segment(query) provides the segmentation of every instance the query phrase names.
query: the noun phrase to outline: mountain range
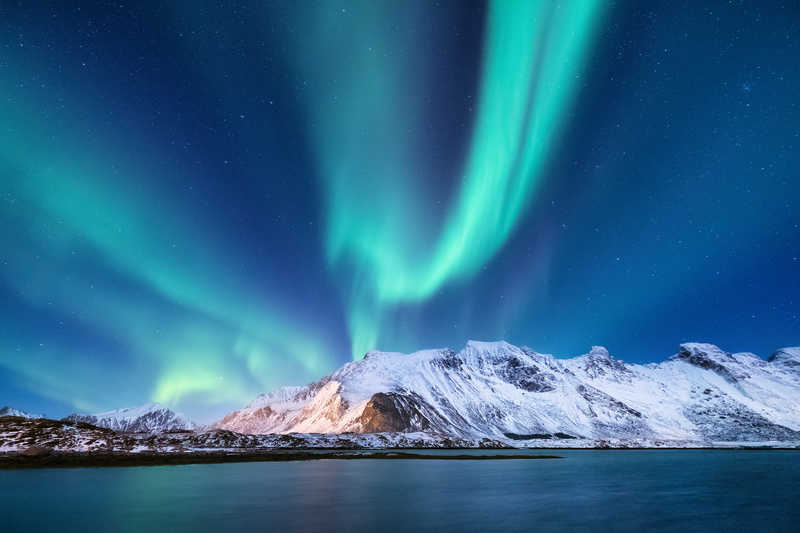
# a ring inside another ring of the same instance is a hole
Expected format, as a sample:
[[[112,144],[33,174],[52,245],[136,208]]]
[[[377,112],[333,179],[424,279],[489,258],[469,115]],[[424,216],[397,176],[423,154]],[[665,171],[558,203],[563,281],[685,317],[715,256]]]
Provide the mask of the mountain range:
[[[783,446],[800,444],[800,348],[782,348],[765,360],[751,353],[729,353],[711,344],[686,343],[663,362],[640,365],[614,359],[604,347],[595,347],[579,357],[561,359],[503,342],[469,342],[459,353],[449,349],[426,350],[407,354],[374,351],[307,386],[283,387],[257,397],[248,405],[205,427],[157,403],[93,414],[71,414],[60,421],[11,423],[4,446],[11,449],[40,442],[38,435],[48,435],[47,446],[67,449],[78,441],[86,450],[99,445],[122,450],[183,448],[320,446],[324,447],[463,446],[583,447],[592,446],[724,446],[757,443]],[[33,419],[41,417],[6,407],[0,415]]]
[[[0,408],[0,417],[8,416],[21,417],[29,419],[36,419],[45,418],[45,415],[41,414],[35,414],[20,410],[8,406],[4,406]]]
[[[149,403],[141,406],[118,409],[89,415],[71,414],[62,420],[73,422],[80,422],[127,433],[152,433],[170,431],[195,430],[199,427],[182,413],[176,413],[164,406],[157,403]]]
[[[637,441],[645,444],[659,441],[707,443],[738,442],[800,441],[800,348],[783,348],[765,360],[751,353],[727,353],[713,344],[682,343],[677,353],[660,363],[641,365],[616,360],[604,347],[594,347],[586,354],[565,360],[502,342],[469,342],[463,350],[438,349],[405,354],[372,351],[311,385],[282,388],[260,396],[243,409],[232,412],[211,426],[246,434],[287,433],[335,433],[424,432],[464,438],[487,438],[525,445],[538,441]]]

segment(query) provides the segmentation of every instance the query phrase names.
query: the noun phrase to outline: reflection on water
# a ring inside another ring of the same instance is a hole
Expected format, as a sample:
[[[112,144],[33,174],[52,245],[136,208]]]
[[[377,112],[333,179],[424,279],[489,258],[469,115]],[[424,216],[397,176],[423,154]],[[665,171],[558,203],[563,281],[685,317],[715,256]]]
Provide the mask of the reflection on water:
[[[584,531],[800,531],[800,451],[709,450],[537,451],[533,454],[551,453],[565,458],[560,460],[511,461],[361,460],[329,460],[286,463],[250,463],[153,467],[61,469],[0,472],[0,531],[213,531],[236,530],[263,531],[546,531],[561,530]]]

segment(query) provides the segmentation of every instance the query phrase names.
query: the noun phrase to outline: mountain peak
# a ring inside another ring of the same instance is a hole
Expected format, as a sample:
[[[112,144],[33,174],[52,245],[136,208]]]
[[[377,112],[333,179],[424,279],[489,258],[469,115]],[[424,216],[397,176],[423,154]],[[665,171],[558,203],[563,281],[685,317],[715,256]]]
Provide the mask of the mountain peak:
[[[506,351],[510,349],[518,350],[518,348],[504,340],[494,341],[488,341],[468,340],[466,344],[466,348],[481,351],[495,352],[498,351]]]
[[[587,355],[608,359],[612,359],[611,355],[605,347],[601,346],[592,346],[588,354]]]
[[[789,368],[800,370],[800,347],[786,347],[778,350],[771,355],[768,359],[769,362]]]
[[[682,357],[689,357],[693,355],[706,357],[714,359],[721,359],[725,360],[732,359],[729,353],[726,352],[714,344],[694,342],[687,342],[679,344],[679,351],[678,355]]]
[[[750,377],[749,374],[737,370],[738,362],[730,353],[724,351],[715,345],[706,343],[682,343],[679,348],[679,352],[672,358],[677,360],[686,362],[697,367],[714,372],[730,383],[736,383],[741,380]]]

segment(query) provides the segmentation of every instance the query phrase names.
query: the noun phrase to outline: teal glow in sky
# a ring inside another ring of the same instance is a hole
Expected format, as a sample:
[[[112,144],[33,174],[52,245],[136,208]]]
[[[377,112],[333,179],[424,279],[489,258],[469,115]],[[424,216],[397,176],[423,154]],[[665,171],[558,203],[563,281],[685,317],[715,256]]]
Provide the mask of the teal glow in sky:
[[[555,2],[491,2],[487,14],[473,134],[451,197],[441,208],[441,220],[422,229],[417,222],[428,218],[422,198],[427,182],[437,180],[436,172],[418,158],[416,127],[410,117],[418,116],[427,83],[436,83],[436,79],[421,79],[415,74],[426,56],[423,49],[404,55],[405,41],[393,42],[391,28],[398,9],[379,3],[367,8],[367,15],[334,22],[327,17],[313,30],[312,62],[305,47],[300,62],[310,63],[311,75],[328,89],[322,104],[314,96],[310,117],[320,169],[327,186],[327,250],[330,263],[352,270],[352,286],[345,288],[354,359],[380,343],[381,313],[388,304],[425,301],[446,282],[469,280],[502,247],[535,194],[549,152],[568,117],[569,105],[580,83],[582,68],[602,13],[600,1]],[[326,61],[320,59],[343,38],[357,51]]]
[[[751,2],[705,6],[667,2],[615,5],[598,0],[465,2],[330,2],[147,3],[133,6],[86,2],[78,8],[55,3],[0,8],[0,389],[0,403],[55,415],[159,401],[208,421],[276,386],[312,382],[370,349],[404,351],[501,338],[558,355],[574,355],[600,343],[625,360],[640,362],[664,359],[681,340],[705,341],[765,355],[779,346],[799,343],[800,220],[796,204],[800,194],[798,16],[796,8]]]

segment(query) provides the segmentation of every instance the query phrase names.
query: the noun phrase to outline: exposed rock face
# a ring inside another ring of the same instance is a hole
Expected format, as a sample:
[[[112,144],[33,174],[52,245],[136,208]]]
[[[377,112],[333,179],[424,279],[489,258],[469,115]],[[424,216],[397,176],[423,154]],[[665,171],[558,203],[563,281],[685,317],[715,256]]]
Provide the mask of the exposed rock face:
[[[244,417],[238,416],[238,412],[231,412],[218,422],[218,425],[224,426],[235,421],[239,424],[246,428],[251,426],[256,427],[262,426],[268,424],[270,419],[274,418],[276,414],[268,405],[248,412],[246,420]]]
[[[421,411],[419,399],[397,393],[375,393],[363,409],[360,419],[362,431],[366,433],[427,431],[431,428],[430,422]]]
[[[576,439],[576,437],[562,433],[558,432],[554,434],[549,434],[545,433],[541,434],[526,434],[522,435],[513,433],[505,433],[504,435],[508,438],[512,440],[519,441],[538,440],[561,439]]]
[[[593,346],[588,354],[583,357],[582,367],[587,376],[594,378],[607,375],[615,376],[623,378],[630,378],[631,372],[624,362],[614,359],[609,353],[606,348],[599,346]]]
[[[526,364],[517,357],[512,356],[505,360],[503,364],[498,365],[498,374],[510,383],[523,390],[530,392],[548,392],[554,390],[555,377],[552,373],[544,372],[535,364]]]
[[[262,396],[246,408],[227,415],[214,427],[248,433],[320,432],[327,433],[397,431],[419,431],[462,438],[490,438],[519,443],[531,435],[530,441],[573,438],[609,442],[616,440],[709,442],[726,441],[800,441],[800,348],[780,349],[767,361],[748,353],[730,354],[710,344],[682,343],[677,354],[660,364],[632,365],[613,358],[604,347],[593,347],[589,353],[570,359],[559,359],[502,342],[488,343],[470,341],[460,353],[449,349],[420,351],[409,355],[371,351],[363,360],[349,363],[318,382],[305,387],[287,388]]]

